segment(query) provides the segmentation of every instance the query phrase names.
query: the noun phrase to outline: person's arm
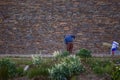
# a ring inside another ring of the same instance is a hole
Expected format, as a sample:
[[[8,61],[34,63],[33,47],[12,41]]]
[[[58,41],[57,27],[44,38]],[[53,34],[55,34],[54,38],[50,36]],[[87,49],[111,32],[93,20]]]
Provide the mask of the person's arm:
[[[72,38],[75,39],[75,35],[71,35]]]
[[[67,44],[67,41],[65,37],[64,39],[64,43]]]

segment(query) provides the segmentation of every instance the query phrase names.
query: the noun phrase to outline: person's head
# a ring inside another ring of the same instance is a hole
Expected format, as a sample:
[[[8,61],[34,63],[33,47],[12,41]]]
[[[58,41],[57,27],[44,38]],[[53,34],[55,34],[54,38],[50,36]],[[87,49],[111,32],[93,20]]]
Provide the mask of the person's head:
[[[66,31],[65,34],[68,35],[72,35],[73,34],[72,31]]]
[[[113,44],[118,45],[119,45],[119,43],[115,41],[113,41]]]
[[[74,38],[75,40],[75,33],[74,35],[73,31],[66,31],[64,37],[67,35],[71,35],[73,39]]]

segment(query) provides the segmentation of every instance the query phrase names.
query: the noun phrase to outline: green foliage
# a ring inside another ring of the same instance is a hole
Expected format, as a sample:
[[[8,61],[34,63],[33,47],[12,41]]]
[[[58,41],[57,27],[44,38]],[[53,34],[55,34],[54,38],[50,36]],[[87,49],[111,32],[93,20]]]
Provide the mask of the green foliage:
[[[116,64],[120,64],[120,59],[115,58],[117,59],[113,60],[114,63]]]
[[[26,57],[24,58],[11,58],[11,61],[15,62],[17,66],[18,65],[29,65],[33,64],[32,60],[28,57],[29,58]]]
[[[60,61],[62,62],[58,64],[54,64],[56,65],[54,66],[50,69],[49,70],[50,75],[52,79],[53,80],[67,80],[73,76],[79,74],[84,71],[84,69],[81,63],[79,58],[75,56],[73,57],[69,56],[65,58],[62,59],[64,60]]]
[[[24,75],[24,71],[22,67],[18,67],[17,70],[17,76],[19,76],[19,77]]]
[[[69,56],[69,52],[68,51],[64,51],[63,53],[62,51],[61,57],[65,57]]]
[[[15,77],[17,72],[15,63],[11,62],[9,59],[5,58],[1,60],[0,61],[0,77],[3,77],[3,79],[5,75],[6,79],[8,76],[8,78],[12,78]]]
[[[43,61],[41,56],[37,55],[32,55],[32,61],[34,65],[39,66],[42,62]]]
[[[55,59],[58,59],[69,56],[69,52],[67,51],[61,52],[59,51],[56,51],[53,53],[53,57],[54,55]]]
[[[49,63],[50,61],[43,59],[45,60],[41,60],[43,61],[39,64],[38,63],[36,67],[35,63],[33,66],[32,64],[30,68],[27,72],[26,70],[26,74],[29,78],[33,78],[41,76],[46,77],[49,75],[48,70],[49,66],[50,68],[52,63]]]
[[[89,59],[89,63],[92,69],[96,74],[100,75],[104,75],[105,73],[110,74],[112,70],[113,66],[112,62],[107,60],[102,61],[102,60],[95,59],[91,59],[90,61]]]
[[[76,80],[76,76],[74,76],[69,80]]]
[[[84,69],[82,65],[79,57],[73,56],[68,56],[70,57],[63,58],[62,63],[62,64],[66,64],[69,69],[71,73],[70,74],[74,73],[72,74],[75,75],[79,74],[79,73],[84,71]]]
[[[2,66],[1,68],[0,66],[0,80],[8,80],[9,77],[8,74],[9,76],[8,72],[8,68],[6,66]]]
[[[82,58],[86,58],[93,57],[91,55],[91,51],[88,50],[83,48],[84,49],[80,49],[79,52],[76,53],[76,56],[78,56]]]
[[[115,66],[112,71],[112,75],[110,76],[112,76],[112,80],[120,80],[120,66]]]
[[[27,72],[27,76],[30,78],[36,77],[39,76],[48,76],[48,68],[42,67],[38,67],[40,68],[32,68]]]

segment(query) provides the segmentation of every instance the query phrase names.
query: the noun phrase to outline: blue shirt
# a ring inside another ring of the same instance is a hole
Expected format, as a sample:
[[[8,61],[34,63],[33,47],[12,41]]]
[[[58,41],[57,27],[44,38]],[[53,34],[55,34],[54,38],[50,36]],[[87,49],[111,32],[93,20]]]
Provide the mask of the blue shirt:
[[[76,38],[75,37],[74,35],[66,35],[64,39],[65,44],[66,44],[70,42],[74,42],[72,41]]]

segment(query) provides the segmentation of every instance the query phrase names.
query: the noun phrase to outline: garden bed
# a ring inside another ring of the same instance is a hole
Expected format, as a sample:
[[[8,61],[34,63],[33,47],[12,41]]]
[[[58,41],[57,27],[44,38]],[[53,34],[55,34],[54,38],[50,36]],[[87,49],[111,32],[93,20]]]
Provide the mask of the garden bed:
[[[39,56],[35,55],[34,55],[31,57],[2,57],[0,60],[0,78],[5,76],[5,78],[8,77],[8,79],[13,80],[120,80],[120,57],[93,57],[87,54],[88,55],[82,54],[77,53],[77,55],[72,56],[65,52],[61,54],[58,53],[58,52],[53,56],[55,57],[49,57],[43,58]],[[86,51],[85,53],[87,53]],[[88,52],[89,54],[89,51]]]
[[[82,62],[84,66],[86,71],[79,75],[77,75],[75,76],[75,80],[111,80],[111,76],[105,72],[103,73],[98,73],[100,72],[96,73],[91,69],[90,64],[89,65],[87,61],[86,63],[86,59],[83,58],[81,61]],[[20,76],[19,74],[16,78],[13,79],[16,80],[49,80],[49,78],[43,78],[47,76],[47,77],[50,75],[43,76],[39,75],[38,77],[38,74],[37,74],[33,72],[33,73],[34,74],[31,73],[31,77],[33,75],[34,75],[36,77],[33,77],[29,78],[30,77],[30,74],[29,77],[28,76],[28,75],[23,75],[22,72]],[[22,67],[23,68],[27,65],[31,65],[32,63],[31,58],[12,58],[14,57],[10,58],[9,56],[9,59],[13,62],[15,62],[17,67]],[[94,58],[96,57],[92,58],[91,59],[103,61],[103,62],[107,60],[108,60],[116,64],[117,64],[119,60],[120,63],[120,61],[119,57],[115,58],[117,57],[111,58],[110,57],[108,58],[109,57],[105,58],[107,57],[101,58]],[[50,67],[50,65],[55,65],[53,64],[57,62],[55,61],[51,58],[47,58],[43,60],[47,61],[46,62],[46,66]],[[43,73],[44,75],[44,72]],[[36,74],[36,76],[35,75]]]

